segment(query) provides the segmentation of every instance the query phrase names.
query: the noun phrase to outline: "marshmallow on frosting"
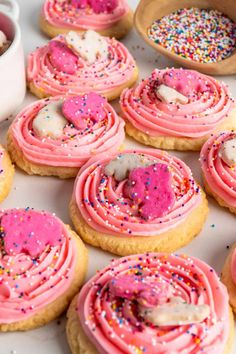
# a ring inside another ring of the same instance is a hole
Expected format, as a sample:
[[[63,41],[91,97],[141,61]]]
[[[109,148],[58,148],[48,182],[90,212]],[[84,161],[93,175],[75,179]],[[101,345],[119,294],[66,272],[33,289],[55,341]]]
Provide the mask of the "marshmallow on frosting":
[[[219,151],[219,157],[229,166],[235,166],[236,164],[236,138],[234,138],[224,142]]]
[[[102,60],[105,60],[108,56],[109,52],[108,45],[107,41],[101,36],[93,30],[89,30],[85,32],[83,36],[82,36],[77,33],[73,31],[70,31],[66,36],[66,40],[67,44],[73,48],[79,55],[90,63],[94,63],[99,55]]]

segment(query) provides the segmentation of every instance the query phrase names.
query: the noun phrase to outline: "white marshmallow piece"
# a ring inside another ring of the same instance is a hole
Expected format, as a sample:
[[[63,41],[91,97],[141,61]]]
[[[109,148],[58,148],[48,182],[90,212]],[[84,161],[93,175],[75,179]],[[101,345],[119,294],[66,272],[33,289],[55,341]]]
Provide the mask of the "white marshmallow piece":
[[[188,98],[180,93],[174,89],[163,84],[162,84],[157,88],[156,92],[157,96],[163,101],[167,103],[174,103],[187,104],[188,102]]]
[[[228,140],[224,142],[219,150],[219,157],[229,166],[236,166],[236,138],[230,140]]]
[[[156,163],[157,162],[164,162],[157,160],[159,161],[150,161],[146,158],[141,155],[134,154],[130,153],[132,154],[122,154],[118,156],[107,164],[105,168],[105,174],[108,176],[113,176],[114,174],[114,178],[118,181],[121,181],[128,177],[129,172],[136,168],[141,167],[147,167]]]
[[[95,62],[98,57],[102,60],[107,60],[109,53],[109,46],[107,41],[101,36],[93,30],[88,30],[82,36],[75,32],[71,30],[66,36],[66,41],[69,46],[77,52],[80,56],[91,64]]]
[[[210,314],[210,307],[204,304],[200,305],[189,304],[183,301],[183,299],[179,297],[172,297],[169,302],[159,306],[152,308],[139,307],[140,315],[147,321],[151,323],[156,326],[170,326],[185,325],[190,324],[199,323],[205,320]]]
[[[57,139],[63,135],[63,131],[68,122],[65,118],[62,113],[62,100],[61,100],[54,102],[50,103],[39,111],[37,115],[33,121],[33,129],[38,136],[42,138],[45,137],[49,137],[53,139]]]
[[[7,38],[5,34],[3,34],[5,33],[0,30],[0,47],[1,47],[7,42]]]

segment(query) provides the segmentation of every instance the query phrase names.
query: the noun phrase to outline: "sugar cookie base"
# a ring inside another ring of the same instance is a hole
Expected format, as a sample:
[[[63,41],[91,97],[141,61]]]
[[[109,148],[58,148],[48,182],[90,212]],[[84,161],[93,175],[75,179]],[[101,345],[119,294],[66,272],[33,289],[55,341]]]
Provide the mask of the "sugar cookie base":
[[[204,182],[204,186],[206,191],[208,195],[212,196],[217,202],[220,206],[227,208],[228,208],[231,213],[236,214],[236,207],[233,207],[228,204],[220,197],[214,192],[212,190],[207,182],[205,178],[203,178]]]
[[[66,326],[67,338],[72,354],[99,354],[99,352],[92,343],[89,339],[85,333],[77,315],[76,309],[77,295],[73,300],[68,310],[67,315],[68,320]],[[230,327],[229,336],[223,353],[216,353],[219,354],[229,354],[232,348],[234,337],[234,320],[231,308],[229,309],[230,313],[229,315]]]
[[[132,77],[123,84],[111,90],[112,91],[102,93],[100,92],[98,93],[105,97],[109,101],[114,100],[120,97],[121,92],[126,88],[129,88],[133,86],[137,80],[138,76],[138,70],[137,66],[133,69],[133,73]],[[27,85],[31,93],[33,94],[37,97],[41,99],[51,97],[52,95],[44,90],[35,85],[33,81],[28,81]],[[93,91],[92,87],[89,91]],[[94,92],[96,92],[96,88],[95,87]]]
[[[0,331],[4,332],[11,331],[24,331],[33,329],[42,326],[55,319],[63,313],[67,308],[73,298],[78,291],[84,280],[87,271],[88,255],[86,247],[76,233],[71,230],[69,226],[67,226],[70,236],[76,242],[77,254],[77,263],[74,272],[74,276],[72,280],[69,288],[53,302],[47,305],[41,310],[40,310],[35,314],[27,319],[8,324],[0,323]]]
[[[209,139],[210,135],[206,135],[200,138],[175,137],[163,136],[151,136],[141,131],[136,128],[128,121],[124,118],[126,122],[126,133],[131,137],[143,144],[157,148],[168,150],[189,151],[199,151],[205,142]],[[226,118],[224,122],[211,133],[215,133],[220,131],[231,130],[236,130],[236,108],[232,110],[232,111],[228,118]]]
[[[14,167],[7,152],[4,148],[4,154],[3,156],[2,163],[3,173],[0,174],[0,202],[2,202],[8,195],[10,191],[12,185],[14,173]],[[0,146],[3,150],[3,147],[0,145]]]
[[[133,12],[130,10],[127,14],[123,16],[120,20],[110,27],[106,29],[102,30],[97,30],[98,33],[104,36],[110,37],[114,37],[118,39],[119,39],[125,36],[131,29],[133,25]],[[41,14],[39,18],[39,22],[40,28],[44,34],[45,34],[49,37],[52,38],[60,34],[64,34],[67,33],[72,30],[75,31],[75,30],[75,29],[68,27],[67,28],[63,27],[57,27],[49,23],[42,14]],[[80,33],[84,33],[86,30],[82,29],[80,30],[76,30],[76,32]]]
[[[146,237],[148,236],[131,236],[119,235],[115,236],[99,232],[90,227],[83,218],[76,204],[75,200],[72,199],[70,206],[70,216],[75,227],[75,228],[85,242],[94,246],[118,255],[124,256],[138,253],[153,252],[172,252],[188,244],[193,238],[199,234],[202,228],[208,214],[208,204],[205,193],[202,190],[202,201],[198,207],[197,207],[187,216],[185,220],[172,229],[156,236]]]
[[[236,247],[236,244],[234,244],[231,248],[230,252],[227,258],[223,267],[221,279],[227,288],[229,294],[229,298],[230,304],[235,314],[236,314],[236,285],[233,280],[231,274],[231,264],[232,256],[233,252]]]
[[[24,170],[27,174],[31,175],[52,176],[58,177],[62,179],[73,178],[78,174],[79,168],[71,167],[62,167],[48,166],[34,163],[28,160],[14,141],[14,140],[9,129],[7,137],[7,148],[12,160],[20,169]]]

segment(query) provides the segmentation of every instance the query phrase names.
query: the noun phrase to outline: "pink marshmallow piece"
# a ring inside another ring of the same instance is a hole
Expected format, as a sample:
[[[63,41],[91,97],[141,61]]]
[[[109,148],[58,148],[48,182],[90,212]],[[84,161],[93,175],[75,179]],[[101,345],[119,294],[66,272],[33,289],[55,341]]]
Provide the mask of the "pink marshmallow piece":
[[[63,114],[67,120],[71,123],[78,129],[86,129],[88,125],[88,122],[92,122],[93,124],[106,118],[106,112],[104,109],[104,105],[106,101],[103,97],[95,93],[89,93],[82,96],[76,96],[65,100],[62,106],[62,110]]]
[[[76,71],[78,67],[78,58],[69,47],[65,44],[59,41],[55,40],[51,40],[49,43],[50,55],[50,59],[53,66],[54,67],[58,70],[67,74],[74,74]]]
[[[208,90],[208,88],[205,83],[199,75],[199,73],[195,73],[194,71],[182,70],[177,70],[173,69],[165,73],[163,79],[163,84],[169,87],[174,89],[185,96],[188,97],[194,94],[198,93],[202,93]]]
[[[117,278],[112,279],[109,284],[109,289],[111,294],[115,296],[130,300],[136,300],[142,305],[146,307],[154,307],[166,303],[172,295],[172,291],[170,285],[166,283],[162,282],[158,282],[146,283],[143,282],[141,277],[133,275],[124,275],[124,276]]]
[[[149,220],[161,217],[167,214],[168,212],[173,206],[175,202],[175,194],[172,187],[172,177],[167,165],[161,163],[157,163],[144,168],[136,168],[130,172],[128,181],[126,185],[125,192],[131,200],[132,199],[139,207],[139,212],[142,217]]]
[[[29,210],[14,209],[7,213],[4,213],[1,217],[1,237],[3,238],[5,251],[8,255],[17,254],[24,252],[32,257],[37,257],[44,251],[47,245],[54,246],[61,244],[62,240],[62,226],[56,218],[46,213]]]

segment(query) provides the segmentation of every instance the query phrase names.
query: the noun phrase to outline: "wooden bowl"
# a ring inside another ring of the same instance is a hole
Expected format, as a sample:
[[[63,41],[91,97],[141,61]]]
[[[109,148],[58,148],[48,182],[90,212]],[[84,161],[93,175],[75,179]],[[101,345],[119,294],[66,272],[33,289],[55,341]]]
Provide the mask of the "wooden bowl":
[[[215,9],[220,11],[225,14],[235,22],[236,22],[236,0],[141,0],[136,10],[134,18],[134,24],[139,34],[143,37],[145,41],[159,52],[176,62],[181,66],[202,72],[206,74],[217,75],[227,75],[236,73],[236,50],[234,50],[230,57],[215,63],[201,63],[186,59],[176,54],[174,54],[160,45],[148,38],[148,29],[154,21],[163,17],[181,8],[189,8],[194,7],[208,9]]]

